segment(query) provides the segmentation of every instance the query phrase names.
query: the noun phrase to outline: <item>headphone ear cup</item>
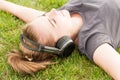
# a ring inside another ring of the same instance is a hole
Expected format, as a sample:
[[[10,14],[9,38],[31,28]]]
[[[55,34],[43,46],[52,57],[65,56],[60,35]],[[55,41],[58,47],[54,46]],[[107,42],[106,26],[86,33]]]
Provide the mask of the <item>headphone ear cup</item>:
[[[66,36],[64,36],[58,40],[56,44],[56,48],[59,48],[61,50],[61,54],[58,56],[63,57],[68,57],[73,51],[75,47],[75,45],[73,41],[70,37]]]

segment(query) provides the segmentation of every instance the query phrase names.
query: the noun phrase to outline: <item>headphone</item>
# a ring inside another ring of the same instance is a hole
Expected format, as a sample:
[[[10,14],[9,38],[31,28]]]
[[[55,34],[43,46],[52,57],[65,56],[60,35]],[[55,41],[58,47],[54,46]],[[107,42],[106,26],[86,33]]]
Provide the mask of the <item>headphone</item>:
[[[33,51],[42,52],[50,53],[58,55],[58,56],[63,58],[64,57],[68,57],[73,51],[75,47],[75,45],[73,41],[70,37],[66,36],[61,37],[57,42],[55,46],[56,47],[45,46],[38,43],[27,38],[25,35],[21,34],[20,36],[20,40],[23,46],[28,49]],[[37,47],[36,48],[32,48],[24,42],[26,41],[29,42],[33,45]]]

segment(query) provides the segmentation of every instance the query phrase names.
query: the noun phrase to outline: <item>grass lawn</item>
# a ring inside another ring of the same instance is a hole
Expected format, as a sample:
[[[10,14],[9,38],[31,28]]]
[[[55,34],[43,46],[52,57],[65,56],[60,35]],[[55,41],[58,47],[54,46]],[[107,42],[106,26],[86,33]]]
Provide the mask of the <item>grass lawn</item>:
[[[14,71],[11,66],[8,65],[6,60],[6,56],[7,52],[8,52],[12,49],[18,49],[19,47],[19,36],[21,32],[22,25],[26,24],[12,15],[8,13],[4,12],[0,10],[0,80],[111,80],[111,77],[109,76],[101,69],[93,63],[88,60],[85,56],[81,55],[79,55],[78,51],[74,51],[72,55],[66,59],[64,60],[57,59],[55,60],[60,62],[59,63],[54,65],[48,66],[48,68],[44,70],[38,72],[32,75],[21,75]],[[53,8],[57,8],[61,6],[68,1],[66,0],[8,0],[17,4],[18,4],[34,8],[39,10],[43,10],[48,11]]]

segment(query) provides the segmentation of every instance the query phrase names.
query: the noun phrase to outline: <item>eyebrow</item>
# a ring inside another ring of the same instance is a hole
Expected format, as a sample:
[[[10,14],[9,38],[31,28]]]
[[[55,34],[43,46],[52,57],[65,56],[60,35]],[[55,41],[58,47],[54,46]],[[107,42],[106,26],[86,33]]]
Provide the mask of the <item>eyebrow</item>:
[[[42,16],[46,16],[46,14],[47,12],[41,15]]]
[[[43,14],[38,17],[47,17],[47,19],[54,28],[56,26],[50,21],[49,17],[46,16],[46,13]]]

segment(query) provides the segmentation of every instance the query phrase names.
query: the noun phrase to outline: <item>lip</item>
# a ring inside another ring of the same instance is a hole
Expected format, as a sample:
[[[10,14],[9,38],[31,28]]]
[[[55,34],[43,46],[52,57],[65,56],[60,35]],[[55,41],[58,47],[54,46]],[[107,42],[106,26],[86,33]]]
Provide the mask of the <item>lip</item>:
[[[65,12],[64,11],[60,11],[60,12],[63,17]]]
[[[60,15],[64,16],[65,12],[66,11],[59,11],[59,15]]]
[[[68,10],[62,10],[61,12],[60,10],[60,15],[65,16],[69,16],[70,14]]]

